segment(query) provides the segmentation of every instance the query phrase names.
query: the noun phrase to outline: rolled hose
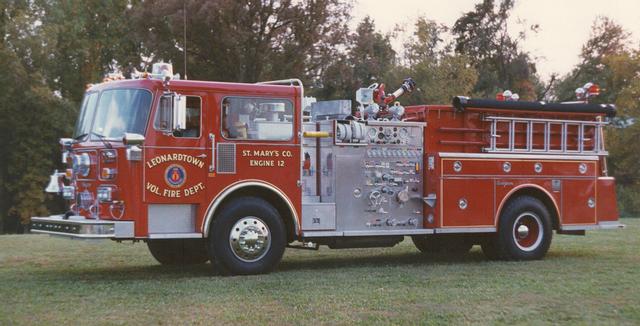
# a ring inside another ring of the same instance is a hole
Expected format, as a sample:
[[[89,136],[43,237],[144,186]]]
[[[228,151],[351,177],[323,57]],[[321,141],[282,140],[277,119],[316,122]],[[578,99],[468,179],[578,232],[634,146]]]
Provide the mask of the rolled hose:
[[[482,108],[504,110],[529,111],[559,112],[605,114],[609,117],[614,117],[616,114],[616,107],[612,104],[599,104],[577,103],[549,103],[542,101],[535,102],[517,101],[500,101],[488,99],[474,99],[462,96],[455,96],[452,104],[457,112],[462,112],[467,108]]]

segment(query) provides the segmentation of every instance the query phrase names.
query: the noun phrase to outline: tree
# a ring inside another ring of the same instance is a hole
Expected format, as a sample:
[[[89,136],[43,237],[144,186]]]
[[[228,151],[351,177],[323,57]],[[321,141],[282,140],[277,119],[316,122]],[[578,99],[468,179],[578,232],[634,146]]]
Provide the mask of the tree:
[[[395,68],[396,60],[396,54],[391,45],[390,35],[384,35],[376,30],[374,20],[367,16],[358,25],[355,32],[349,35],[345,53],[339,55],[327,68],[321,79],[322,88],[314,93],[326,99],[352,99],[359,88],[368,86],[377,82],[385,82],[385,77]]]
[[[177,69],[183,70],[185,45],[183,40],[185,10],[186,8],[187,43],[186,48],[189,78],[242,82],[253,82],[299,76],[307,83],[313,82],[324,70],[337,52],[337,46],[343,42],[347,29],[349,6],[338,0],[279,1],[273,0],[225,0],[191,1],[173,0],[169,1],[149,0],[134,8],[133,22],[138,32],[136,36],[140,41],[147,56],[173,62]]]
[[[42,0],[34,10],[42,13],[38,20],[42,23],[43,50],[47,53],[46,59],[39,65],[47,79],[48,85],[59,92],[65,98],[77,104],[81,101],[87,84],[100,82],[107,72],[113,72],[132,64],[137,65],[140,61],[140,43],[135,40],[130,24],[132,8],[140,5],[138,0],[116,0],[112,1],[90,0],[70,0],[66,1]]]
[[[617,95],[624,83],[620,84],[624,79],[618,79],[615,86],[609,84],[614,81],[611,77],[611,67],[607,64],[612,58],[622,56],[629,53],[629,47],[626,45],[630,43],[630,34],[617,24],[607,17],[597,17],[592,25],[589,39],[582,47],[580,58],[580,63],[567,75],[562,77],[553,89],[555,99],[562,101],[570,100],[575,98],[575,89],[583,85],[587,82],[594,82],[601,86],[601,95],[595,100],[604,103],[614,103]]]
[[[27,224],[29,217],[48,213],[47,206],[55,206],[55,201],[44,194],[43,188],[48,180],[48,175],[53,169],[60,157],[56,139],[69,131],[70,119],[75,113],[68,102],[55,95],[53,91],[46,85],[44,76],[40,73],[44,55],[39,45],[45,43],[40,30],[41,25],[34,23],[42,18],[42,13],[28,1],[12,1],[3,3],[0,9],[0,26],[4,36],[0,41],[0,58],[4,72],[0,76],[0,102],[7,104],[0,106],[0,200],[0,230],[11,232],[21,231],[21,224]]]
[[[412,76],[418,86],[418,91],[402,101],[408,104],[443,104],[450,103],[452,98],[457,95],[466,95],[471,93],[477,80],[477,72],[471,65],[471,60],[465,55],[457,55],[451,52],[451,47],[444,44],[442,33],[447,32],[447,28],[423,17],[415,22],[413,36],[404,45],[405,52],[404,56],[405,66],[395,69],[395,78],[391,79],[397,83],[407,76]]]
[[[600,86],[600,95],[591,102],[598,103],[614,103],[617,108],[617,116],[612,122],[613,126],[608,128],[606,134],[607,148],[610,153],[609,160],[609,173],[616,177],[619,208],[623,214],[637,216],[640,212],[640,172],[637,168],[637,163],[640,159],[640,148],[637,141],[640,136],[640,126],[637,122],[640,118],[640,48],[630,49],[630,34],[612,20],[606,17],[598,17],[593,23],[589,40],[583,45],[580,57],[581,61],[571,72],[559,80],[552,91],[558,100],[568,100],[575,99],[574,90],[588,82],[594,82]]]
[[[507,24],[510,11],[513,7],[515,0],[502,0],[497,8],[493,0],[484,0],[475,6],[475,10],[464,14],[455,23],[452,30],[455,37],[455,51],[468,57],[478,72],[478,80],[474,90],[480,95],[487,97],[494,96],[498,91],[509,89],[518,93],[523,100],[533,100],[540,96],[536,93],[542,89],[536,74],[535,65],[529,54],[520,49],[519,42],[525,38],[525,32],[520,33],[518,38],[514,38],[508,33]],[[532,25],[531,30],[536,30],[538,25]]]

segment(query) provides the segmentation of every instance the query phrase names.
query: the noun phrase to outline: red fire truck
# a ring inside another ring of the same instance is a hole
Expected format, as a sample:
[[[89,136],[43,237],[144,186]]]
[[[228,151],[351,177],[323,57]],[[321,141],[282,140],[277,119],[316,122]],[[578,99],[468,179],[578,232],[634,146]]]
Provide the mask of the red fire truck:
[[[53,173],[47,191],[59,193],[70,203],[67,214],[32,218],[31,231],[74,238],[145,241],[152,255],[162,264],[215,262],[215,267],[232,274],[253,274],[271,271],[279,262],[286,247],[316,249],[320,244],[335,248],[392,247],[410,235],[417,248],[426,253],[465,253],[478,244],[489,259],[526,260],[542,258],[549,249],[553,233],[584,235],[586,230],[619,228],[614,179],[608,175],[603,129],[615,112],[613,105],[595,105],[584,101],[568,103],[520,102],[514,93],[498,100],[455,98],[452,105],[402,106],[396,99],[416,86],[410,78],[395,92],[385,95],[384,86],[375,84],[356,93],[356,113],[352,115],[352,101],[318,101],[305,97],[302,83],[296,79],[247,84],[172,79],[172,66],[165,64],[133,79],[104,82],[87,88],[73,138],[61,139],[65,171]],[[590,86],[582,96],[598,92]]]

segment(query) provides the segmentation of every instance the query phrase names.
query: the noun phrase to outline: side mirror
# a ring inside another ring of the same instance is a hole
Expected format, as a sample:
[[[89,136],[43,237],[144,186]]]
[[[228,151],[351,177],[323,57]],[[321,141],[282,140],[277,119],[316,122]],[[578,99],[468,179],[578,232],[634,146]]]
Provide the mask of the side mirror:
[[[182,130],[186,129],[186,117],[187,113],[186,104],[186,97],[175,93],[165,93],[160,99],[158,110],[160,129],[165,132],[171,133],[177,130]]]
[[[126,145],[139,146],[143,144],[145,139],[146,138],[142,135],[134,133],[124,133],[123,139],[123,143]]]

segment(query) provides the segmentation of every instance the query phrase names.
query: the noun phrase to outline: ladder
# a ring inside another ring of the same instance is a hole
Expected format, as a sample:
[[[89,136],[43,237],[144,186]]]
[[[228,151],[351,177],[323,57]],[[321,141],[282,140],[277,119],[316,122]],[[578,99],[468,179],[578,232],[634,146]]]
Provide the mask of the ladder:
[[[482,150],[489,153],[530,153],[553,154],[594,155],[608,155],[604,148],[603,126],[609,124],[599,118],[594,121],[547,119],[493,116],[484,117],[484,121],[490,122],[490,137],[489,146]],[[538,140],[542,139],[543,143],[534,143],[534,139]],[[507,141],[499,141],[503,137],[507,137]],[[517,138],[525,141],[517,142]],[[593,138],[586,138],[589,134]]]

